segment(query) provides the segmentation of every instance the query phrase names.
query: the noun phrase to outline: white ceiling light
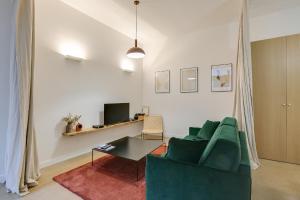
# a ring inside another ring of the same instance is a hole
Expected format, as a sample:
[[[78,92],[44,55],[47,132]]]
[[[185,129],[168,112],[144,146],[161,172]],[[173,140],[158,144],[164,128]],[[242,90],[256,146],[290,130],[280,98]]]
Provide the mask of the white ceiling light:
[[[127,56],[130,58],[139,59],[144,57],[145,55],[145,53],[143,49],[139,47],[138,48],[137,33],[137,6],[138,6],[140,2],[139,0],[135,0],[134,3],[134,4],[136,7],[136,32],[135,43],[134,47],[130,48],[127,52]]]

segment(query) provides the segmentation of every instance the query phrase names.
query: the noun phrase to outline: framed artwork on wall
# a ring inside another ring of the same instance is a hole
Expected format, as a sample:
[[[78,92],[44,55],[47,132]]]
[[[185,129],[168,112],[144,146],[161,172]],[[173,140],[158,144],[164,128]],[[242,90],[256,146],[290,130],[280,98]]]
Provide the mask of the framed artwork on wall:
[[[147,117],[149,114],[149,106],[143,106],[142,109],[142,113],[144,113]]]
[[[211,66],[211,91],[214,92],[227,92],[232,91],[232,63],[228,64],[214,65]]]
[[[191,93],[198,92],[198,68],[196,67],[192,68],[184,68],[180,69],[180,92],[183,93]]]
[[[158,93],[170,93],[170,70],[166,70],[164,71],[159,71],[155,72],[155,92]]]

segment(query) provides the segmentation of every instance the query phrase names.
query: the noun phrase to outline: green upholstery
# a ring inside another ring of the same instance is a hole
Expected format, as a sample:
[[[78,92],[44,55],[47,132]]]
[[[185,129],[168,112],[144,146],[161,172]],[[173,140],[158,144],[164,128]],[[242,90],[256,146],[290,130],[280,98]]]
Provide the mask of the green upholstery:
[[[239,168],[239,172],[243,174],[250,174],[251,172],[249,157],[248,153],[247,146],[246,136],[244,132],[239,132],[241,147],[241,160]]]
[[[198,141],[202,139],[198,137],[193,135],[188,135],[184,137],[184,139],[192,141]]]
[[[171,160],[183,161],[192,163],[196,163],[199,161],[200,157],[204,150],[207,144],[207,141],[203,140],[195,141],[188,140],[175,138],[171,138],[169,141],[168,150],[166,156],[166,158],[173,159]]]
[[[189,130],[189,135],[188,135],[183,138],[187,140],[196,141],[201,140],[201,138],[197,137],[198,132],[202,129],[201,128],[195,127],[190,127]]]
[[[243,132],[238,132],[236,120],[233,118],[225,118],[219,126],[210,140],[200,140],[208,143],[205,148],[198,163],[190,162],[186,160],[174,160],[167,157],[162,157],[151,155],[147,155],[146,170],[146,200],[180,200],[184,199],[195,200],[251,200],[251,175],[250,164],[247,147],[246,137]],[[195,136],[196,128],[190,128],[190,132],[188,138],[191,139]],[[197,141],[188,141],[191,142],[199,142]],[[183,151],[184,149],[179,150]]]
[[[218,128],[209,142],[207,146],[200,159],[199,163],[205,166],[222,170],[237,171],[239,167],[241,159],[241,152],[240,141],[237,128],[227,125],[223,125]]]
[[[201,128],[195,127],[190,127],[189,130],[189,135],[193,136],[197,136],[198,132],[202,129]]]
[[[165,158],[159,157],[152,155],[148,155],[146,163],[146,199],[149,200],[251,200],[251,176],[240,174],[237,172],[229,172],[217,170],[211,168],[190,163],[175,161]]]
[[[221,122],[219,126],[225,125],[229,125],[235,127],[237,127],[237,120],[235,118],[231,117],[225,117]]]
[[[214,122],[209,120],[207,120],[204,124],[200,131],[198,132],[197,137],[204,139],[210,140],[214,133],[220,123],[219,121]]]

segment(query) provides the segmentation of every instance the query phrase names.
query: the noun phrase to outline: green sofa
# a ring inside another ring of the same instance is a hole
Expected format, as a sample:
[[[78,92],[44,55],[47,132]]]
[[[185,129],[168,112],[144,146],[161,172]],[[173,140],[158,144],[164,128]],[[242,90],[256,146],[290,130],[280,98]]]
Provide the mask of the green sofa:
[[[197,163],[173,159],[168,158],[168,153],[164,156],[147,155],[146,168],[146,199],[149,200],[235,200],[251,200],[251,173],[245,134],[238,131],[236,119],[227,117],[219,125],[209,140],[204,140],[196,136],[201,128],[190,128],[188,137],[187,135],[183,141],[179,140],[176,142],[187,143],[191,141],[196,141],[202,144],[197,146],[197,148],[203,148],[199,151],[201,154]],[[169,147],[168,151],[173,151],[177,146]]]

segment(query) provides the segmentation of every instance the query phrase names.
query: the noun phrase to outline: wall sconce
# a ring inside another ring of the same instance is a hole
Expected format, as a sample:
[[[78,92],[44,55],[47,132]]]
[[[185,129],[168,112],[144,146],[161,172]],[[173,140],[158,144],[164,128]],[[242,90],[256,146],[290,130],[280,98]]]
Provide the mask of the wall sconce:
[[[82,62],[84,59],[80,57],[73,56],[69,55],[64,55],[67,60],[70,60],[78,62]]]
[[[124,71],[129,72],[133,72],[135,71],[135,67],[133,63],[131,63],[133,62],[127,59],[123,59],[125,60],[122,60],[120,68]]]
[[[76,43],[62,43],[59,50],[61,54],[65,56],[66,59],[78,62],[81,62],[86,59],[85,53],[80,45]]]

